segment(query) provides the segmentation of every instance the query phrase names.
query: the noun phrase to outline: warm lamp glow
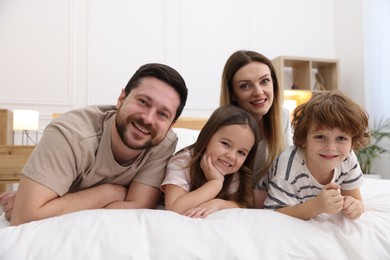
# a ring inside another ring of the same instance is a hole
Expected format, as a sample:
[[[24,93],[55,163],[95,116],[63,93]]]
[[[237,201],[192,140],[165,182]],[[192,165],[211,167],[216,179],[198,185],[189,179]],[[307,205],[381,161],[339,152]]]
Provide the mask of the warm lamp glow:
[[[285,107],[289,110],[290,114],[290,120],[292,120],[294,109],[301,104],[306,102],[311,98],[312,94],[312,92],[308,90],[284,90],[283,94],[284,98],[284,102],[283,103]]]
[[[295,100],[284,100],[284,103],[283,103],[285,107],[289,110],[290,113],[292,113],[297,106],[297,101]]]
[[[39,112],[34,110],[14,110],[13,113],[13,129],[14,131],[33,130],[37,131],[38,130],[39,116]]]

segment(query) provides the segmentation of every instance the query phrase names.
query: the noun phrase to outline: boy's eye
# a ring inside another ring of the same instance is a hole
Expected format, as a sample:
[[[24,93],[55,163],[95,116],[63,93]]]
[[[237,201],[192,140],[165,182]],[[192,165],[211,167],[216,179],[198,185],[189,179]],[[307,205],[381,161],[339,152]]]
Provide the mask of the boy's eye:
[[[320,140],[324,140],[325,138],[326,137],[322,135],[318,135],[313,138]]]
[[[344,141],[350,140],[348,138],[344,136],[341,136],[337,138],[339,139],[337,140]]]

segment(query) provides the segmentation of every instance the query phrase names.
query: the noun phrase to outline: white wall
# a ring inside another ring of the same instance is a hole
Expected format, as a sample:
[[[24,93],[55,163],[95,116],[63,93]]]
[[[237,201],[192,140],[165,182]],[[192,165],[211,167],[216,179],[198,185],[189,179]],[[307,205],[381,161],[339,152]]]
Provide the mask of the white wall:
[[[349,58],[342,53],[350,46],[356,46],[356,39],[337,32],[342,20],[338,14],[346,12],[337,9],[351,9],[329,0],[218,0],[211,1],[157,0],[143,1],[109,0],[61,0],[57,1],[43,0],[3,0],[0,5],[0,107],[12,109],[18,108],[37,109],[41,112],[41,129],[45,126],[52,112],[61,112],[85,105],[102,103],[113,104],[130,77],[139,66],[148,62],[161,62],[171,65],[183,75],[189,87],[189,100],[183,115],[192,116],[207,116],[218,106],[220,77],[224,63],[231,53],[239,49],[252,49],[260,52],[271,58],[281,55],[304,56],[323,58]],[[356,73],[349,71],[350,64],[341,60],[341,77],[343,81],[352,80]],[[358,12],[350,14],[347,26],[354,24],[354,19],[360,23],[360,18],[355,16]],[[363,89],[359,84],[353,84],[354,89]],[[351,70],[357,70],[361,70],[352,65]],[[357,39],[362,38],[357,31]]]

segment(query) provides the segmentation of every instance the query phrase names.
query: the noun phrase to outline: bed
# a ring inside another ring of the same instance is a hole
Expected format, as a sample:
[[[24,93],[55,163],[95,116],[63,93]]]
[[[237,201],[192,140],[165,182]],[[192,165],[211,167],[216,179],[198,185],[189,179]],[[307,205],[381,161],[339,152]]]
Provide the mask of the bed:
[[[4,216],[0,216],[0,259],[171,259],[371,259],[390,259],[390,180],[365,178],[361,191],[364,198],[366,211],[357,221],[351,221],[340,215],[322,215],[307,221],[296,219],[270,210],[250,209],[228,209],[219,211],[203,219],[192,219],[163,209],[113,210],[100,209],[96,210],[86,210],[25,224],[15,227],[10,227]],[[179,138],[178,150],[195,141],[199,130],[191,129],[187,124],[174,126]]]

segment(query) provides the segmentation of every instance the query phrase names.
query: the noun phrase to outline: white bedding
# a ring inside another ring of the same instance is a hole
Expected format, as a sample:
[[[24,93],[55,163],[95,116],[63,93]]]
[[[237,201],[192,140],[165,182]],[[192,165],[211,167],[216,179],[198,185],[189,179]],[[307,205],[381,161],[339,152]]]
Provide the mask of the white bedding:
[[[340,215],[323,215],[308,221],[298,220],[272,211],[248,209],[230,209],[217,212],[204,219],[192,219],[164,210],[87,210],[13,227],[1,215],[0,224],[0,259],[149,259],[322,259],[390,259],[390,180],[366,179],[362,188],[366,209],[363,215],[356,221],[351,221]]]

